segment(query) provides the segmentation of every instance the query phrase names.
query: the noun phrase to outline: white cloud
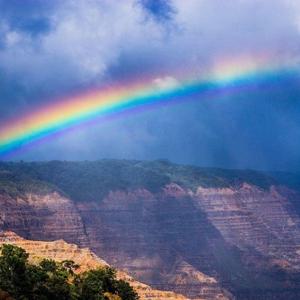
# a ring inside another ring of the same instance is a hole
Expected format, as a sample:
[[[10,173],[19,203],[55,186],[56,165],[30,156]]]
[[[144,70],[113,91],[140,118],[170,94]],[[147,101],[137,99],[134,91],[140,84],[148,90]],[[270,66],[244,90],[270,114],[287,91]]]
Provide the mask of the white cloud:
[[[163,90],[165,89],[174,88],[179,85],[179,81],[175,78],[171,76],[164,76],[166,77],[158,78],[157,78],[153,80],[154,86],[158,88]]]
[[[68,0],[60,3],[55,12],[50,18],[52,30],[37,38],[20,31],[12,30],[7,23],[4,31],[5,39],[5,48],[0,51],[0,68],[12,75],[21,74],[25,81],[31,80],[32,85],[45,85],[45,82],[50,81],[58,84],[62,81],[69,81],[88,83],[95,80],[99,81],[105,76],[108,69],[111,65],[116,64],[121,53],[133,47],[138,47],[145,42],[145,36],[152,41],[160,38],[161,28],[153,22],[144,22],[142,9],[132,0],[123,1],[116,5],[110,1],[90,0]]]
[[[148,71],[156,72],[159,77],[176,72],[187,74],[193,74],[199,72],[222,57],[245,53],[250,55],[262,52],[287,53],[293,55],[298,48],[299,34],[297,25],[299,14],[295,13],[295,0],[269,0],[263,1],[251,0],[192,0],[188,1],[174,0],[175,12],[172,22],[175,26],[164,29],[161,23],[156,23],[154,18],[145,18],[145,13],[136,0],[125,0],[117,3],[106,0],[67,0],[58,2],[56,9],[50,16],[51,30],[42,36],[35,37],[11,28],[6,24],[4,35],[6,47],[0,51],[0,68],[13,75],[20,74],[27,84],[45,86],[46,82],[58,85],[62,82],[80,83],[99,82],[109,73],[111,67],[134,66],[144,73]]]

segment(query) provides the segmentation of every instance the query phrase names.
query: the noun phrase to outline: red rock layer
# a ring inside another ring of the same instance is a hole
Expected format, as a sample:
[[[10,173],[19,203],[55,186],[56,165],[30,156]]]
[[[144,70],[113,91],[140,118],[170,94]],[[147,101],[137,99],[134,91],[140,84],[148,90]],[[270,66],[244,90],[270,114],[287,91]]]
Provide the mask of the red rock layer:
[[[139,280],[157,288],[182,293],[192,298],[217,299],[232,299],[229,289],[234,293],[240,290],[275,290],[274,295],[278,294],[277,289],[294,288],[294,282],[290,281],[289,272],[294,274],[300,270],[300,220],[289,199],[292,192],[278,187],[271,187],[268,191],[246,184],[239,187],[222,189],[218,188],[198,188],[197,193],[187,190],[173,183],[165,187],[161,192],[154,194],[142,188],[132,191],[111,191],[105,198],[92,202],[74,202],[54,192],[46,196],[28,195],[23,199],[15,199],[0,193],[0,228],[11,230],[26,238],[37,240],[52,240],[63,239],[68,242],[75,243],[81,247],[88,247],[110,264],[129,273]],[[271,273],[274,266],[285,273],[283,279]],[[293,194],[294,200],[300,199],[297,194]]]

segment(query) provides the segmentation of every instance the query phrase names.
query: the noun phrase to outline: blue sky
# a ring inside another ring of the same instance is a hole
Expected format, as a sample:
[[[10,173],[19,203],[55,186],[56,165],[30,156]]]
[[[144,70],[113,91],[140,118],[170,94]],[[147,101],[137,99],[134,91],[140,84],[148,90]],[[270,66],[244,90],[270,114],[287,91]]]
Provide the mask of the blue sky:
[[[120,1],[98,0],[0,0],[0,122],[22,114],[41,104],[50,102],[55,98],[109,82],[116,83],[122,80],[134,80],[146,76],[162,82],[168,78],[177,79],[178,72],[197,75],[210,68],[221,58],[262,53],[271,53],[278,59],[287,57],[298,60],[300,52],[300,3],[295,0],[185,0],[128,0]],[[196,99],[184,103],[166,106],[76,130],[30,148],[16,155],[13,159],[23,160],[126,158],[135,159],[169,159],[175,162],[220,167],[300,171],[300,126],[299,81],[291,80],[277,83],[276,87],[254,90],[238,94],[221,94],[215,99]]]

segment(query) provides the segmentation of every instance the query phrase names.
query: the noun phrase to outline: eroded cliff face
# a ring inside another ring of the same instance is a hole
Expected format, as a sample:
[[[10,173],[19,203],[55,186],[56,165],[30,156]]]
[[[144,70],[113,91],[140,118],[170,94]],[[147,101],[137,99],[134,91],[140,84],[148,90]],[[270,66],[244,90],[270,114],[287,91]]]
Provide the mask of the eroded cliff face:
[[[219,264],[216,257],[219,251],[227,255],[228,260],[234,260],[234,254],[218,232],[208,221],[206,217],[194,204],[191,198],[184,192],[174,195],[174,185],[169,185],[160,194],[153,194],[143,188],[130,192],[111,192],[102,202],[77,203],[77,208],[81,215],[93,250],[97,253],[102,253],[109,263],[127,271],[144,282],[161,289],[172,290],[183,293],[191,297],[202,297],[206,299],[219,299],[226,298],[226,292],[221,289],[219,283],[212,277],[218,274]]]
[[[120,191],[112,192],[101,202],[76,203],[67,198],[62,196],[55,192],[44,196],[29,194],[22,198],[12,198],[7,195],[1,195],[0,207],[1,215],[1,229],[10,230],[32,240],[53,240],[62,239],[68,242],[77,244],[81,247],[89,246],[96,254],[103,258],[110,264],[128,273],[142,281],[158,289],[171,290],[198,299],[231,299],[231,294],[220,286],[219,282],[212,275],[218,273],[210,268],[215,260],[213,254],[209,252],[210,247],[225,249],[221,237],[215,228],[208,223],[205,216],[197,211],[190,199],[184,194],[177,198],[170,194],[171,185],[156,196],[145,189],[128,192]],[[194,260],[189,264],[191,257],[185,253],[190,253]],[[210,270],[211,276],[201,270]]]
[[[195,199],[200,208],[207,214],[208,218],[211,222],[220,232],[226,241],[236,246],[243,251],[250,252],[252,248],[268,259],[271,265],[290,270],[295,272],[300,270],[300,219],[291,202],[289,202],[289,196],[292,191],[279,187],[272,186],[267,191],[245,183],[241,187],[236,189],[230,188],[218,189],[204,188],[198,187]]]
[[[198,188],[195,193],[174,183],[170,183],[158,195],[142,189],[131,192],[111,192],[102,202],[77,203],[77,208],[81,215],[94,252],[102,253],[108,261],[156,287],[178,291],[192,297],[203,297],[207,299],[216,299],[220,297],[232,297],[227,290],[241,297],[253,297],[250,292],[256,289],[261,291],[261,298],[267,297],[263,291],[268,291],[269,298],[278,295],[278,300],[287,296],[283,293],[287,287],[292,290],[288,298],[297,299],[299,294],[297,288],[299,272],[299,239],[300,233],[299,218],[288,199],[287,189],[273,186],[266,190],[245,183],[236,188]]]
[[[56,192],[43,195],[28,193],[21,197],[12,197],[7,194],[0,193],[0,225],[3,230],[10,230],[20,235],[29,239],[34,239],[53,240],[67,237],[68,241],[73,242],[83,247],[89,246],[88,238],[85,232],[84,225],[75,205],[72,201]]]
[[[111,174],[108,161],[96,164],[64,165],[55,161],[49,170],[49,164],[21,166],[35,180],[51,180],[52,184],[57,184],[59,188],[42,193],[31,191],[26,191],[16,195],[8,189],[2,191],[0,181],[0,228],[13,231],[26,238],[37,240],[64,240],[82,247],[88,247],[111,265],[123,270],[138,279],[158,289],[174,291],[195,299],[286,299],[300,299],[300,228],[299,209],[300,197],[298,192],[274,183],[272,179],[258,172],[214,170],[203,170],[191,167],[178,166],[167,163],[142,163],[143,172],[140,172],[141,162],[114,162]],[[37,167],[47,170],[34,173]],[[103,174],[107,173],[111,175],[108,180]],[[71,181],[74,171],[76,176]],[[98,173],[99,167],[104,168]],[[9,171],[13,172],[14,165]],[[80,192],[80,197],[75,196]]]

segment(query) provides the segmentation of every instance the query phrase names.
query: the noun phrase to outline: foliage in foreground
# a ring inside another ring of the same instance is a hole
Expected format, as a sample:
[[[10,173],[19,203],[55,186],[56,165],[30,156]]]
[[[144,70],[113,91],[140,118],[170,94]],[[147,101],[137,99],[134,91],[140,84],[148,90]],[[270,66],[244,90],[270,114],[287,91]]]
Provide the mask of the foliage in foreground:
[[[46,300],[50,299],[71,300],[138,300],[138,296],[129,284],[122,280],[117,280],[115,270],[108,267],[91,270],[78,275],[75,271],[80,267],[72,261],[68,260],[58,263],[53,260],[48,259],[44,259],[37,265],[29,263],[28,258],[29,256],[24,249],[10,244],[5,244],[1,247],[0,264],[0,300],[4,299],[11,300]]]

